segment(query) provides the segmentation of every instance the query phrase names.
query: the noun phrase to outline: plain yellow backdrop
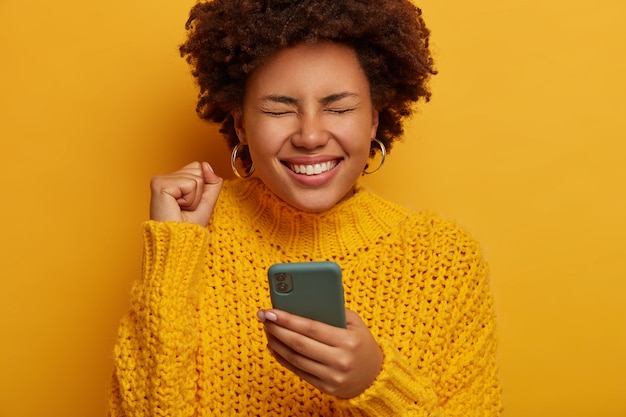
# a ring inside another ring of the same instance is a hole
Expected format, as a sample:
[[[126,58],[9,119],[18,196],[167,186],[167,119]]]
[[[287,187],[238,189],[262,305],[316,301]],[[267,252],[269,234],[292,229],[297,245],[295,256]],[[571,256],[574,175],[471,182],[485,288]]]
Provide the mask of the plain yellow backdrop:
[[[458,221],[481,241],[491,265],[501,341],[499,354],[506,417],[579,416],[626,416],[626,199],[624,192],[626,181],[626,30],[626,3],[621,0],[513,0],[445,1],[425,0],[420,4],[432,30],[432,42],[440,74],[432,81],[433,99],[407,124],[406,141],[395,148],[383,169],[365,180],[381,194],[413,208],[431,210]],[[177,52],[192,1],[113,0],[105,2],[2,0],[0,10],[0,417],[66,416],[105,416],[106,388],[112,368],[111,351],[119,318],[127,311],[130,283],[138,277],[141,253],[140,224],[147,217],[148,183],[152,175],[170,171],[195,159],[208,159],[222,175],[229,177],[228,153],[215,129],[199,121],[194,112],[196,91],[186,65]]]

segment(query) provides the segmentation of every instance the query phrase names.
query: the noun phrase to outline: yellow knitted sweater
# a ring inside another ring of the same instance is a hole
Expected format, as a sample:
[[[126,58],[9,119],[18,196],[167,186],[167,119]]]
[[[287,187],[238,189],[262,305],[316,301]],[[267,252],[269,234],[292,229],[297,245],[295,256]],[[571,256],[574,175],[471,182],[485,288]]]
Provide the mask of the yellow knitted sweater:
[[[143,278],[133,287],[131,310],[122,321],[115,350],[115,370],[110,393],[109,407],[111,416],[495,416],[500,414],[501,404],[495,359],[496,339],[492,298],[484,263],[477,244],[461,229],[432,215],[413,212],[386,201],[360,186],[354,196],[322,214],[300,212],[277,198],[259,180],[226,181],[208,228],[191,224],[148,221],[144,226]],[[347,400],[325,395],[280,366],[267,351],[264,332],[256,317],[257,310],[271,307],[265,269],[275,262],[334,260],[343,268],[346,306],[360,315],[382,348],[385,356],[382,371],[372,385],[360,396]]]

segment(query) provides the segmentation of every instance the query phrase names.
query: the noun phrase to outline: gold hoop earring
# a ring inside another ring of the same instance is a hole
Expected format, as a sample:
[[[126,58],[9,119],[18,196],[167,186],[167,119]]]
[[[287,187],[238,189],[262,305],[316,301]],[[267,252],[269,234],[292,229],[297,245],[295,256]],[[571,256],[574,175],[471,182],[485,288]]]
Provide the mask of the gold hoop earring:
[[[238,143],[233,149],[231,156],[231,166],[232,170],[236,176],[237,177],[243,179],[250,177],[254,171],[254,164],[251,162],[250,168],[248,170],[244,175],[241,175],[238,170],[236,165],[236,161],[238,156],[238,153],[242,144],[243,143]]]
[[[382,141],[376,138],[372,139],[372,143],[377,143],[381,150],[381,161],[377,168],[371,171],[368,171],[364,170],[363,173],[366,174],[371,174],[377,172],[383,165],[385,161],[386,155],[386,150],[385,146]]]

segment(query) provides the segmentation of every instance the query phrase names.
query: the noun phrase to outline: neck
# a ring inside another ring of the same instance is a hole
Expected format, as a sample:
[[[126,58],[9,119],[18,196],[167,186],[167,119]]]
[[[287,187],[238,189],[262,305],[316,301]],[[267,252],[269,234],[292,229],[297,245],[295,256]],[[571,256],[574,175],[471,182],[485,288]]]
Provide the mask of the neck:
[[[235,181],[227,186],[233,191],[233,196],[242,209],[242,215],[249,219],[249,223],[265,241],[285,252],[290,254],[307,256],[311,259],[323,259],[364,249],[370,246],[381,237],[386,235],[393,226],[406,217],[406,211],[398,206],[387,202],[357,184],[354,195],[322,213],[310,213],[295,208],[286,203],[274,194],[259,180],[254,180]]]

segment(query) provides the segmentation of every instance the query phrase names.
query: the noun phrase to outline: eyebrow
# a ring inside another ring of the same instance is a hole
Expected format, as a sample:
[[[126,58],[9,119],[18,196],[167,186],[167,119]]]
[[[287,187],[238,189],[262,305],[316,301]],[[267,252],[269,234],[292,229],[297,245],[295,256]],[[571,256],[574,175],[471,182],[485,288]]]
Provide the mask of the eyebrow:
[[[329,95],[320,99],[318,102],[324,106],[334,102],[339,101],[347,97],[357,97],[359,94],[351,92],[345,91],[347,92],[343,92]],[[298,100],[292,97],[287,96],[283,95],[266,95],[261,98],[261,101],[268,101],[292,105],[298,105]]]

